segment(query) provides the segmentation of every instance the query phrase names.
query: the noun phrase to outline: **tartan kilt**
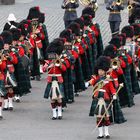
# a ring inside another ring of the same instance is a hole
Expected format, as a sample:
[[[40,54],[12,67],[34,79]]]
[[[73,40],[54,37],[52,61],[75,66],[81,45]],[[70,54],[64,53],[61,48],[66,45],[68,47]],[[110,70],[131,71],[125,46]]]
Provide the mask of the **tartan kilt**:
[[[14,74],[17,82],[17,86],[14,90],[15,94],[22,96],[25,94],[26,94],[30,91],[29,90],[31,87],[29,80],[28,78],[27,80],[27,76],[23,66],[22,61],[20,57],[18,57],[18,62],[15,66],[14,64],[15,70]]]
[[[7,92],[5,86],[4,80],[0,80],[0,89],[2,93],[2,95],[0,92],[0,95],[1,97],[6,96]]]
[[[51,98],[52,97],[52,93],[49,91],[51,91],[52,83],[48,83],[45,90],[44,97],[44,98],[48,99],[50,97]],[[60,93],[64,99],[64,90],[63,83],[58,83],[60,91],[62,92]]]
[[[64,82],[63,83],[64,87],[64,91],[65,99],[67,102],[70,98],[70,100],[74,100],[73,84],[72,77],[72,72],[71,68],[68,68],[67,71],[62,74],[63,76]]]
[[[17,86],[17,81],[15,76],[14,73],[9,73],[11,78],[15,84],[15,86],[13,86],[8,77],[7,81],[5,78],[6,81],[5,82],[5,88],[11,88],[15,89]]]
[[[46,59],[47,58],[46,54],[46,50],[49,45],[48,33],[46,27],[46,25],[44,23],[42,26],[43,32],[45,36],[45,38],[46,39],[42,40],[42,45],[43,45],[41,49],[43,53],[43,58]]]
[[[97,28],[99,32],[99,34],[97,38],[96,37],[97,40],[97,44],[96,42],[97,48],[97,58],[103,54],[103,42],[100,30],[100,27],[98,23],[95,24],[95,25]]]
[[[96,62],[97,56],[97,45],[96,44],[92,44],[91,48],[92,46],[92,57],[93,61],[93,65],[94,67]]]
[[[132,95],[130,92],[130,91],[127,80],[126,79],[125,75],[122,75],[118,77],[118,79],[119,83],[123,83],[124,85],[124,87],[120,90],[118,94],[119,98],[119,102],[121,107],[126,107],[126,106],[130,107],[133,106],[134,103]]]
[[[125,119],[122,111],[121,108],[118,97],[116,101],[115,99],[113,102],[113,108],[114,118],[114,122],[120,124],[126,122],[126,119]],[[112,115],[111,117],[113,117]]]
[[[37,48],[35,47],[33,50],[33,54],[30,59],[30,66],[31,72],[31,76],[35,76],[40,75],[40,66],[37,52]]]
[[[135,94],[139,94],[140,93],[140,89],[138,81],[136,74],[136,70],[135,69],[134,64],[132,64],[130,72],[131,76],[132,86],[132,90]]]
[[[95,111],[98,103],[98,99],[97,98],[93,98],[92,103],[90,109],[89,116],[94,116],[95,115]],[[106,105],[106,109],[110,103],[110,101],[105,101]],[[108,112],[111,117],[111,108],[110,109],[109,107]]]
[[[75,76],[76,80],[75,78],[74,86],[75,92],[82,91],[80,90],[85,90],[86,89],[85,86],[84,80],[83,73],[79,58],[77,59],[76,60],[74,70]]]
[[[71,79],[72,77],[72,82],[75,83],[76,81],[76,77],[74,68],[71,72],[72,76]]]
[[[91,75],[92,73],[93,75],[94,67],[93,63],[94,65],[93,60],[92,48],[90,44],[88,44],[88,49],[86,50],[87,56],[88,61],[90,70],[91,71]]]
[[[82,64],[82,68],[84,79],[84,80],[88,81],[86,80],[90,80],[92,74],[90,69],[88,60],[86,52],[85,53],[81,55]]]

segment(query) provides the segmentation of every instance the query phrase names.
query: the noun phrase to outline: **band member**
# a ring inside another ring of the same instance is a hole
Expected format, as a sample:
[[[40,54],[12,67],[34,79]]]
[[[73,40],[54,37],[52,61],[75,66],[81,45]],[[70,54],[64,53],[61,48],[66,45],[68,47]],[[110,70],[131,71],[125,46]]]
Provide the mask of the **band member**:
[[[82,44],[80,30],[80,25],[74,22],[70,24],[68,28],[69,29],[71,30],[74,38],[74,42],[73,44],[74,48],[73,49],[75,52],[72,52],[74,53],[76,52],[78,55],[79,56],[76,60],[74,68],[74,72],[76,77],[75,80],[74,84],[75,92],[78,93],[76,92],[85,90],[85,86],[84,81],[85,75],[83,74],[88,74],[89,76],[89,63],[88,65],[87,59],[85,55],[85,45]],[[82,62],[84,66],[86,64],[87,65],[87,69],[86,69],[88,72],[86,73],[83,72]],[[83,62],[82,55],[85,59],[85,61]]]
[[[39,25],[39,21],[40,13],[39,7],[32,7],[31,9],[30,7],[29,13],[27,19],[31,20],[32,30],[30,34],[30,35],[29,39],[32,46],[31,51],[31,64],[32,62],[31,67],[31,72],[32,80],[34,80],[36,78],[37,81],[40,81],[41,76],[40,75],[40,61],[42,58],[41,47],[42,49],[42,39],[43,41],[45,37],[43,31],[42,27]]]
[[[140,36],[138,36],[135,40],[136,44],[136,48],[135,55],[136,55],[135,62],[136,68],[138,79],[139,81],[140,79]]]
[[[129,106],[127,107],[132,107],[134,104],[132,89],[132,85],[130,73],[130,65],[128,64],[132,63],[132,59],[131,57],[127,57],[126,55],[126,51],[124,50],[122,46],[126,44],[121,44],[126,41],[122,41],[122,39],[118,36],[114,36],[116,37],[113,37],[109,43],[117,47],[118,53],[117,53],[120,60],[122,64],[121,63],[122,70],[123,68],[124,77],[122,76],[119,77],[119,81],[122,83],[123,81],[124,85],[124,89],[123,87],[122,90],[120,92],[124,94],[118,94],[119,96],[120,101],[120,105],[124,107]],[[124,40],[126,40],[126,37],[124,37]]]
[[[126,51],[126,56],[128,60],[131,60],[129,64],[130,70],[131,79],[132,83],[132,89],[133,93],[138,94],[140,90],[138,82],[136,75],[136,71],[134,63],[135,59],[135,43],[133,39],[134,39],[135,35],[134,30],[134,26],[125,26],[124,28],[123,26],[122,33],[126,33],[126,43],[123,47]]]
[[[45,20],[45,13],[40,13],[39,22],[39,23],[42,28],[43,32],[45,36],[44,40],[42,40],[42,45],[43,45],[41,49],[43,54],[43,58],[46,59],[46,50],[49,45],[48,33],[46,25],[44,24]]]
[[[128,4],[127,8],[129,12],[129,16],[128,20],[129,24],[138,23],[140,23],[140,15],[139,17],[140,13],[140,0],[129,0],[128,3]]]
[[[7,19],[8,20],[6,24],[4,26],[3,32],[4,30],[8,30],[12,28],[17,28],[18,26],[18,22],[15,21],[17,20],[14,14],[12,13],[10,13]]]
[[[90,31],[90,30],[93,31],[94,34],[92,34],[93,39],[94,38],[96,38],[96,40],[92,45],[93,48],[97,49],[97,53],[96,50],[94,53],[93,51],[93,55],[95,52],[97,56],[95,57],[100,57],[98,56],[102,55],[103,51],[103,43],[100,29],[100,25],[97,23],[95,22],[97,21],[93,21],[95,17],[95,10],[90,7],[87,7],[83,9],[82,12],[82,16],[86,14],[87,16],[87,14],[91,16],[90,18],[90,22],[89,23],[91,24],[87,25],[84,25],[88,27],[87,29]]]
[[[20,102],[20,97],[24,95],[25,94],[29,93],[29,89],[31,88],[30,80],[29,79],[29,75],[26,74],[25,69],[25,65],[28,65],[29,61],[28,59],[24,59],[25,56],[26,58],[25,53],[23,48],[20,44],[20,41],[19,40],[21,36],[21,33],[19,29],[15,28],[11,29],[10,30],[10,31],[12,34],[13,39],[12,44],[12,48],[13,46],[12,50],[15,54],[18,60],[18,63],[14,65],[15,69],[15,72],[14,72],[17,83],[17,88],[15,88],[15,96],[16,102]]]
[[[3,39],[0,35],[0,120],[3,119],[2,111],[2,107],[3,99],[6,94],[5,83],[4,85],[5,81],[4,83],[5,79],[4,81],[5,77],[4,79],[5,76],[5,73],[4,72],[6,69],[6,62],[4,58],[4,56],[2,52],[4,44]]]
[[[18,63],[18,60],[15,53],[13,52],[11,47],[12,43],[13,40],[12,35],[9,31],[3,31],[1,35],[3,38],[4,43],[4,47],[2,48],[4,48],[3,53],[5,57],[6,64],[5,79],[5,86],[7,89],[7,93],[5,97],[4,95],[4,106],[3,110],[13,110],[13,101],[14,93],[14,89],[17,85],[14,73],[15,70],[14,65]]]
[[[110,120],[109,118],[111,114],[111,109],[109,108],[108,107],[112,99],[116,100],[116,90],[113,85],[111,78],[107,75],[107,71],[109,70],[110,66],[110,59],[104,56],[100,56],[97,60],[97,62],[95,66],[95,69],[94,74],[91,79],[87,84],[86,82],[86,86],[91,85],[93,85],[93,95],[92,97],[93,99],[90,112],[90,115],[96,115],[97,119],[97,126],[99,131],[99,135],[98,135],[97,139],[101,139],[105,136],[108,140],[110,137],[110,136],[108,128],[110,124]],[[104,128],[104,135],[103,132],[103,126]]]
[[[67,62],[68,60],[69,65],[67,65],[67,70],[63,73],[64,85],[64,92],[65,96],[64,98],[67,103],[70,103],[74,102],[74,95],[73,84],[74,80],[73,79],[75,78],[72,74],[74,68],[74,64],[76,60],[74,57],[73,55],[72,57],[72,44],[73,46],[72,41],[73,41],[72,32],[70,29],[66,29],[64,30],[60,33],[60,37],[64,39],[65,39],[64,45],[66,49],[67,46],[70,46],[71,48],[71,50],[65,49],[63,50],[62,55],[63,59],[67,60],[64,62]]]
[[[120,24],[121,22],[121,18],[120,11],[124,9],[124,7],[122,3],[120,2],[117,1],[119,0],[109,0],[107,4],[106,9],[110,11],[109,16],[108,22],[109,20],[109,22],[112,35],[112,37],[116,35],[117,34],[119,34]]]
[[[46,71],[46,69],[48,73],[47,80],[47,84],[44,95],[44,98],[49,98],[51,99],[51,103],[53,115],[52,120],[56,120],[58,117],[58,119],[62,119],[62,98],[64,97],[63,80],[62,74],[65,70],[66,72],[66,67],[62,62],[60,58],[60,54],[62,53],[64,46],[62,42],[59,40],[57,39],[50,43],[50,44],[47,50],[48,54],[48,58],[49,57],[53,55],[55,56],[54,59],[47,60],[43,68],[43,71]],[[58,113],[57,111],[58,108]]]
[[[116,89],[116,91],[119,87],[119,84],[122,83],[126,86],[126,85],[125,81],[121,81],[120,83],[119,78],[122,77],[120,78],[124,77],[122,68],[120,67],[125,67],[125,65],[124,61],[121,61],[118,56],[117,52],[117,48],[113,45],[108,45],[107,47],[106,45],[103,55],[109,57],[110,57],[111,61],[111,69],[109,73],[113,81],[114,86]],[[126,98],[127,90],[126,91],[125,87],[122,87],[123,91],[121,89],[119,93],[117,94],[121,95],[117,97],[117,100],[113,101],[113,109],[112,107],[113,115],[111,116],[111,120],[115,122],[116,123],[121,124],[119,123],[123,123],[127,120],[124,117],[123,113],[121,109],[120,103],[120,99],[119,97],[123,94],[124,96],[124,93]],[[127,100],[127,98],[123,99],[126,100]]]
[[[64,0],[62,5],[61,8],[64,9],[65,9],[64,18],[63,17],[64,20],[65,28],[67,28],[69,24],[77,18],[77,15],[76,8],[80,7],[79,6],[78,0]]]

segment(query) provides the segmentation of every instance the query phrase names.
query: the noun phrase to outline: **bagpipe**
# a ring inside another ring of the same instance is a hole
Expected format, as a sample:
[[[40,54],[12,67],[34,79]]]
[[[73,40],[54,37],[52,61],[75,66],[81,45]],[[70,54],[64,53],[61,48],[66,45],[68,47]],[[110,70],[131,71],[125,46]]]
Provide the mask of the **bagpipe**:
[[[37,33],[36,32],[38,28],[39,24],[38,18],[34,19],[31,20],[32,33],[34,39],[37,37]]]

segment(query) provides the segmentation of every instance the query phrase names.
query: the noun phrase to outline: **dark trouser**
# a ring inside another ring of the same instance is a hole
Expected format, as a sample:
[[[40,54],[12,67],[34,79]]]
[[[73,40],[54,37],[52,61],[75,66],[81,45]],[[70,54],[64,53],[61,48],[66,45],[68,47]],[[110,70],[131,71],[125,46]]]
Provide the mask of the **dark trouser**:
[[[110,21],[112,22],[108,22],[110,23],[110,27],[112,35],[112,37],[118,34],[119,34],[120,25],[120,21]]]
[[[64,19],[65,29],[69,26],[72,21],[73,23],[73,20],[71,20],[65,21]]]

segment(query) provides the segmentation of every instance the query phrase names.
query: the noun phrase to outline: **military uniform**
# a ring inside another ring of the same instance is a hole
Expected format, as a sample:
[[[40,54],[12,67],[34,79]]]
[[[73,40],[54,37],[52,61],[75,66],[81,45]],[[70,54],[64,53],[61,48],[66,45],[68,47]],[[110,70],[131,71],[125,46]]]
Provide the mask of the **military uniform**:
[[[79,5],[77,1],[73,3],[71,2],[70,2],[66,4],[65,4],[67,0],[64,0],[64,1],[61,7],[63,8],[61,9],[65,9],[64,18],[63,17],[64,20],[65,28],[68,27],[69,24],[77,18],[77,14],[76,9],[77,7],[78,9]]]
[[[110,27],[112,35],[113,36],[117,34],[119,34],[119,30],[121,21],[121,18],[120,11],[124,9],[124,6],[122,4],[118,5],[114,5],[113,7],[112,3],[116,0],[109,0],[109,1],[106,6],[106,9],[110,11],[108,22],[110,23]]]

